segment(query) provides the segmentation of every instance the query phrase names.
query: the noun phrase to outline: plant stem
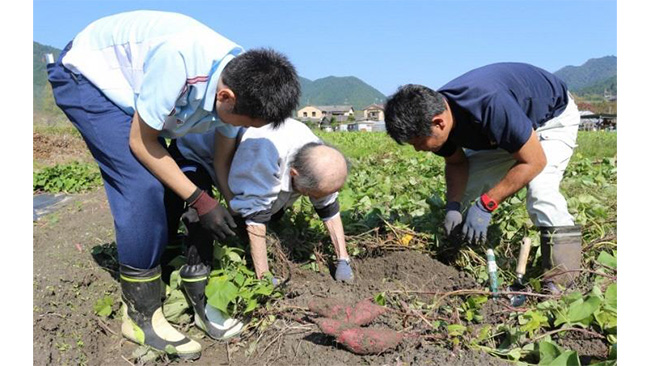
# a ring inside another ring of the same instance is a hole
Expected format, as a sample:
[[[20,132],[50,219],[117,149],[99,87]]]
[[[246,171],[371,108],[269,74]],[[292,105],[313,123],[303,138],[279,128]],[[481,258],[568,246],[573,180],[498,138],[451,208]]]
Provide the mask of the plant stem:
[[[540,339],[550,335],[565,331],[576,331],[584,333],[601,339],[606,338],[600,334],[585,329],[573,327],[569,327],[571,328],[563,328],[547,332],[533,339],[532,339],[530,343],[533,343]]]

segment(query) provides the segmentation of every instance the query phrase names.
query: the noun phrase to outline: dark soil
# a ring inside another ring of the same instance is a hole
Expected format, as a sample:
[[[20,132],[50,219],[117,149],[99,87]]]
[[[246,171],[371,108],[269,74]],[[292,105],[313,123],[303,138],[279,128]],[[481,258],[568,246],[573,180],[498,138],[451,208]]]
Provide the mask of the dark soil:
[[[114,237],[112,219],[104,192],[101,188],[93,192],[73,196],[58,211],[45,216],[34,223],[33,334],[34,365],[128,365],[137,361],[133,353],[138,347],[120,336],[119,285],[116,279],[115,262],[111,256]],[[305,364],[316,365],[349,364],[432,364],[495,365],[506,363],[476,351],[460,349],[455,352],[416,337],[409,337],[394,350],[382,354],[361,356],[351,353],[335,342],[334,338],[323,334],[306,316],[308,301],[317,298],[332,298],[352,305],[365,298],[372,298],[381,291],[448,291],[458,288],[471,288],[475,283],[462,273],[418,252],[405,251],[388,253],[383,256],[353,261],[357,281],[350,285],[335,282],[330,273],[320,273],[299,268],[298,264],[290,263],[291,278],[285,290],[285,298],[275,304],[278,308],[296,309],[295,313],[287,311],[262,333],[244,332],[241,337],[226,343],[205,339],[194,326],[183,330],[205,346],[201,359],[191,365],[226,365]],[[381,327],[407,333],[419,330],[415,317],[410,317],[411,330],[404,327],[404,315],[389,312],[378,317],[369,327]],[[107,320],[94,314],[93,305],[106,295],[114,299],[113,314]],[[174,364],[190,364],[175,360]]]
[[[607,344],[604,340],[583,333],[569,332],[566,335],[558,339],[557,344],[566,349],[570,349],[576,351],[578,354],[582,365],[587,365],[594,361],[607,359],[609,351]]]
[[[85,143],[80,137],[65,133],[59,134],[42,134],[34,131],[33,136],[33,160],[41,165],[49,166],[57,164],[63,164],[75,161],[92,162],[93,159]]]

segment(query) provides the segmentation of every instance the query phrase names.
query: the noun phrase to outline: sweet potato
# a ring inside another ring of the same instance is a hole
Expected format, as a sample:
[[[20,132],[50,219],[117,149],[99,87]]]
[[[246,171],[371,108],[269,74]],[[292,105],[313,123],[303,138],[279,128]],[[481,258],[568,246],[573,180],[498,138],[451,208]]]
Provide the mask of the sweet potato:
[[[368,300],[363,300],[355,305],[351,313],[347,315],[347,322],[360,326],[370,324],[373,320],[385,312],[386,308],[375,304]]]
[[[337,320],[329,318],[319,318],[313,320],[319,327],[323,333],[331,336],[338,337],[344,331],[353,327],[353,326],[347,323]]]
[[[404,337],[401,333],[388,329],[361,328],[357,327],[343,330],[337,338],[337,342],[341,344],[346,348],[354,353],[363,355],[368,354],[374,354],[382,352],[395,347],[402,341]]]
[[[375,304],[368,300],[364,300],[351,307],[352,306],[341,305],[339,300],[331,299],[323,299],[319,301],[313,300],[308,304],[310,310],[322,316],[342,321],[356,325],[365,325],[369,324],[377,317],[385,312],[386,308]]]
[[[332,299],[313,299],[308,305],[309,309],[314,312],[321,316],[339,320],[343,321],[347,321],[348,315],[352,312],[352,308],[349,306],[341,305],[339,300]]]

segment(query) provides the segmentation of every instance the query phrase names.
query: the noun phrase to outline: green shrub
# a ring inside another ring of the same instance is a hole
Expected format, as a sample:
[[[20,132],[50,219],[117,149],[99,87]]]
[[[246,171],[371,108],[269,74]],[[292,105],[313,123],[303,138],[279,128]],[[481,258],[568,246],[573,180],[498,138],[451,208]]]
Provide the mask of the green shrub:
[[[77,193],[87,191],[96,187],[102,184],[101,175],[97,166],[93,164],[87,164],[76,162],[62,165],[58,164],[52,167],[48,167],[33,173],[33,191],[37,192],[60,193],[58,192]]]

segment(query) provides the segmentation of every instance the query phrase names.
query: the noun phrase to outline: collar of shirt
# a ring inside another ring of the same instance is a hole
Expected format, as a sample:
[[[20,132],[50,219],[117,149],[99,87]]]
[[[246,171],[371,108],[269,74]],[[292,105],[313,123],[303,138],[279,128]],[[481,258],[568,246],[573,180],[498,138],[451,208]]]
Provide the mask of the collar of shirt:
[[[210,72],[210,77],[207,85],[205,98],[204,99],[204,103],[202,107],[205,111],[212,112],[218,117],[214,106],[219,78],[225,66],[236,56],[232,54],[227,54],[219,63],[215,64]]]

